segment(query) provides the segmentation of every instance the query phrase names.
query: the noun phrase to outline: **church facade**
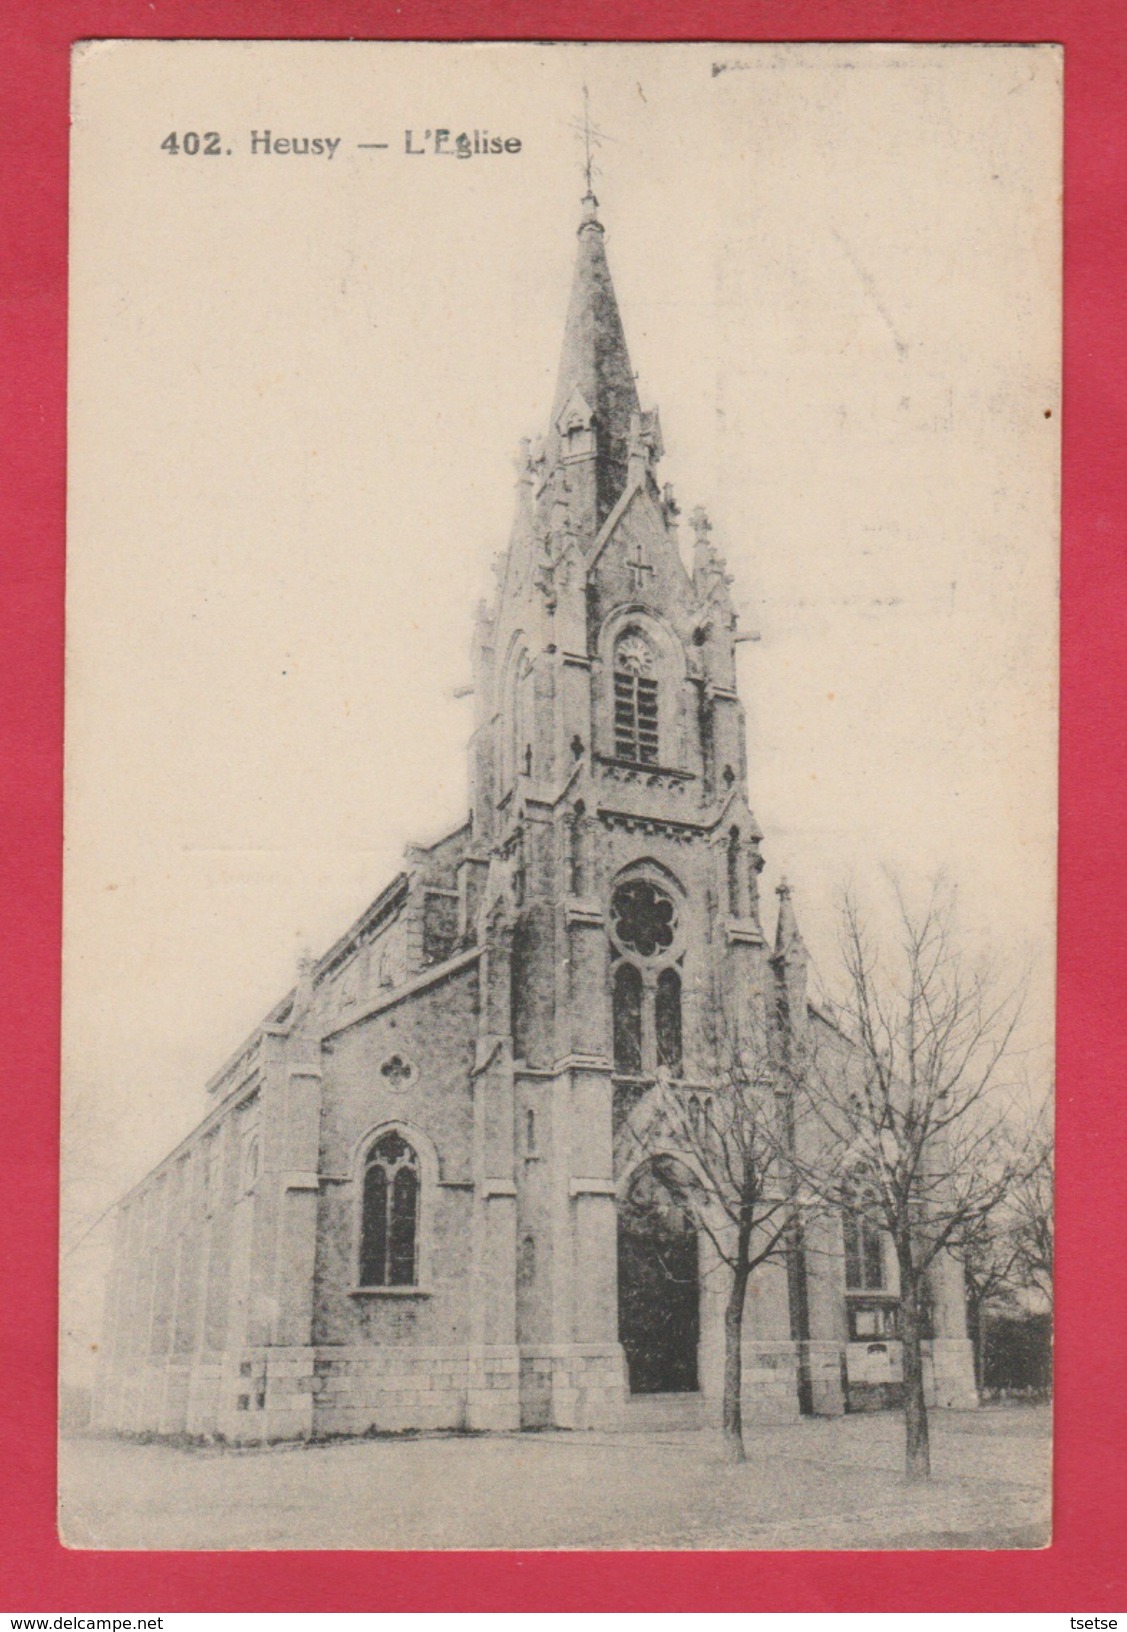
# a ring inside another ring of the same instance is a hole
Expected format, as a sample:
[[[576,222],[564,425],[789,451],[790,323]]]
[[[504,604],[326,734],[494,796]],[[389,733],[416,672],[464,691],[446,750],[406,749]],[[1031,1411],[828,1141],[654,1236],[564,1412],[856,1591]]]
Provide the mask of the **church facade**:
[[[479,607],[473,641],[476,724],[470,744],[470,811],[464,824],[432,846],[408,848],[403,869],[334,947],[300,967],[298,982],[208,1085],[211,1108],[197,1130],[120,1203],[93,1417],[102,1429],[249,1440],[433,1428],[587,1427],[646,1421],[646,1397],[684,1402],[686,1422],[719,1416],[726,1280],[707,1238],[669,1204],[650,1207],[665,1236],[635,1232],[656,1152],[641,1134],[656,1091],[699,1105],[721,1090],[716,1015],[785,1011],[799,1027],[827,1024],[806,1001],[806,954],[785,885],[769,940],[760,899],[761,833],[751,809],[729,579],[702,510],[692,515],[691,567],[685,566],[673,493],[658,482],[661,423],[640,405],[593,197],[586,197],[551,422],[541,441],[522,445],[515,520],[492,605]],[[754,1272],[743,1326],[744,1412],[779,1417],[892,1403],[898,1386],[894,1254],[823,1219],[799,1250]],[[935,1405],[975,1403],[960,1270],[946,1260],[933,1272],[929,1389]]]

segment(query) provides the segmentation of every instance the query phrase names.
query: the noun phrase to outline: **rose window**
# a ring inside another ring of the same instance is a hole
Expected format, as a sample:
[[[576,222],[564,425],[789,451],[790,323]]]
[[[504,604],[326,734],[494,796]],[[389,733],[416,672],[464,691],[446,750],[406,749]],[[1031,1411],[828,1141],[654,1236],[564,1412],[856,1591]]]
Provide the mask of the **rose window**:
[[[671,897],[647,880],[636,880],[623,885],[615,892],[611,905],[611,923],[615,937],[623,949],[644,958],[651,958],[668,950],[673,944],[677,926],[676,908]]]

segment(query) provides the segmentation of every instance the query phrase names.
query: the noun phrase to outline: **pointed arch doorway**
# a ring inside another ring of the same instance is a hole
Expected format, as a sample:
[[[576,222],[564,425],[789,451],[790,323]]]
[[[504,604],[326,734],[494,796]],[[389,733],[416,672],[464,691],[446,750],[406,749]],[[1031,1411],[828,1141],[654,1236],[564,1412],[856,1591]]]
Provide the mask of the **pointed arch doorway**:
[[[697,1231],[688,1211],[677,1198],[679,1166],[669,1157],[655,1157],[636,1170],[618,1207],[618,1267],[619,1335],[627,1360],[630,1393],[694,1393],[699,1389],[700,1283]]]

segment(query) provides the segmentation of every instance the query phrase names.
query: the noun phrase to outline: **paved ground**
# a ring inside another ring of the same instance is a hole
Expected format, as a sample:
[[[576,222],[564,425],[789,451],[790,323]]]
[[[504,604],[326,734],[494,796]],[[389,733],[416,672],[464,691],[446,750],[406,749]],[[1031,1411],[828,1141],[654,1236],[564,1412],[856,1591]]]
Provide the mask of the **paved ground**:
[[[860,1416],[754,1428],[748,1434],[749,1461],[738,1468],[722,1463],[712,1433],[511,1435],[354,1441],[248,1450],[182,1449],[87,1438],[64,1441],[60,1448],[60,1527],[67,1545],[106,1548],[574,1548],[868,1548],[1043,1546],[1049,1541],[1049,1410],[1011,1407],[933,1416],[933,1482],[909,1488],[902,1478],[902,1422],[898,1416]]]

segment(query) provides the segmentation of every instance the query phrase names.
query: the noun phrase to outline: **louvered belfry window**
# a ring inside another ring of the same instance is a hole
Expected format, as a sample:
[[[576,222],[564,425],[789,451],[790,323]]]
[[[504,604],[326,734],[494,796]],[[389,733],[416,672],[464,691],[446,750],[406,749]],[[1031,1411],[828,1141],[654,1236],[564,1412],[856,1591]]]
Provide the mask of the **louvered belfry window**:
[[[615,725],[615,757],[643,764],[657,764],[659,757],[658,684],[655,672],[654,653],[649,643],[638,630],[630,630],[621,636],[615,648],[614,681]]]

